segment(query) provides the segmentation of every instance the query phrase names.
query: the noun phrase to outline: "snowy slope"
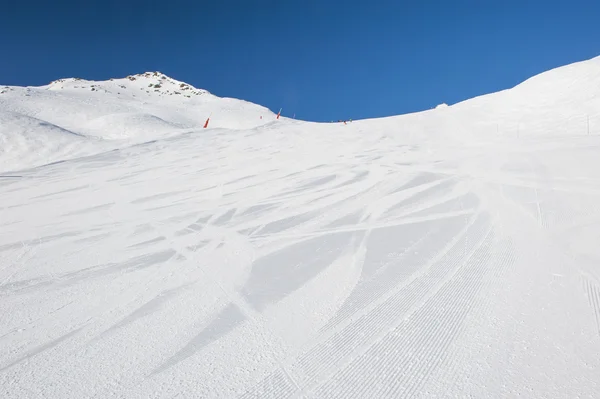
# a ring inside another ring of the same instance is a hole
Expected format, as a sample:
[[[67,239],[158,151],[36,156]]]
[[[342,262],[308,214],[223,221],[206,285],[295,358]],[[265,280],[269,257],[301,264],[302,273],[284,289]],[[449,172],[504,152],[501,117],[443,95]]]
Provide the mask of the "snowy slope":
[[[96,153],[202,128],[207,118],[211,117],[209,128],[248,129],[275,120],[275,115],[266,108],[240,100],[217,97],[205,91],[168,77],[160,72],[152,72],[99,82],[74,78],[57,80],[44,87],[24,87],[0,86],[0,141],[3,145],[0,149],[0,171],[15,168],[20,169]]]
[[[472,99],[451,106],[423,112],[362,122],[380,128],[401,128],[404,133],[418,136],[420,140],[441,136],[448,137],[455,137],[460,140],[476,140],[480,136],[497,135],[518,137],[522,132],[528,136],[561,136],[584,135],[590,132],[600,132],[600,56],[593,59],[559,68],[538,75],[510,89]]]
[[[158,106],[146,114],[184,126],[175,134],[159,132],[156,139],[32,169],[11,172],[0,176],[0,385],[6,398],[120,397],[284,398],[525,397],[567,398],[600,396],[600,250],[597,245],[600,229],[600,103],[600,58],[543,73],[510,90],[415,114],[341,124],[317,124],[284,119],[260,124],[242,107],[233,110],[221,129],[199,129],[185,124],[183,116],[194,113],[182,103],[178,120]],[[84,123],[118,111],[94,115],[72,99],[78,92],[74,81],[57,88],[41,88],[31,104],[25,99],[5,112],[23,133],[21,148],[54,148],[66,154],[75,141],[111,137],[113,132]],[[43,110],[41,97],[57,93],[73,104],[72,118]],[[43,129],[45,144],[26,144],[39,138]],[[120,109],[118,103],[105,103],[105,109]],[[16,112],[29,118],[15,120]]]

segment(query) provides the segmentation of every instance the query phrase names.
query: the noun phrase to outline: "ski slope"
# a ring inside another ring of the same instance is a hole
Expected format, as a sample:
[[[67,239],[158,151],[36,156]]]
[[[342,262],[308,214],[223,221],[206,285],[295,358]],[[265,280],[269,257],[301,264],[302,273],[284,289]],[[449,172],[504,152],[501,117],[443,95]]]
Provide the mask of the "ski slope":
[[[275,114],[263,107],[236,99],[216,97],[208,92],[168,77],[160,72],[148,72],[124,78],[98,82],[74,78],[57,80],[43,87],[22,87],[0,86],[0,171],[11,169],[21,169],[94,154],[201,129],[210,116],[209,128],[247,129],[259,126],[275,120]]]
[[[600,57],[546,72],[511,89],[420,113],[341,124],[322,124],[279,118],[259,106],[198,91],[197,99],[150,92],[136,98],[155,76],[138,75],[136,80],[85,83],[69,80],[38,88],[14,88],[0,95],[0,114],[4,119],[0,132],[12,150],[0,153],[0,350],[0,391],[5,398],[117,397],[122,398],[228,398],[597,397],[600,393],[600,157]],[[111,84],[127,84],[136,97],[117,94]],[[215,128],[201,129],[209,112]],[[88,90],[91,84],[105,86],[110,93]]]

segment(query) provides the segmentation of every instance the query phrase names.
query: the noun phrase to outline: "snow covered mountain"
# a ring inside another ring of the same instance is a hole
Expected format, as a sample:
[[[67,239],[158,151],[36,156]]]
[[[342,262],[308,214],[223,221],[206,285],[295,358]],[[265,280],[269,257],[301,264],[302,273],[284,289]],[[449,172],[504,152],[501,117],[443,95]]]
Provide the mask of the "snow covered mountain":
[[[107,81],[96,82],[75,78],[61,79],[41,87],[22,87],[0,86],[0,170],[37,166],[65,159],[91,154],[202,128],[207,118],[211,117],[209,128],[245,129],[258,126],[275,120],[275,115],[266,108],[244,101],[228,98],[219,98],[206,91],[175,80],[159,72],[150,72]]]
[[[5,88],[0,96],[2,146],[0,184],[0,382],[3,398],[175,397],[229,398],[598,397],[600,393],[600,250],[597,244],[600,230],[600,57],[543,73],[511,89],[419,113],[347,123],[312,123],[280,118],[260,106],[217,97],[155,73],[106,82],[60,81],[41,88]],[[211,130],[201,128],[211,111]]]

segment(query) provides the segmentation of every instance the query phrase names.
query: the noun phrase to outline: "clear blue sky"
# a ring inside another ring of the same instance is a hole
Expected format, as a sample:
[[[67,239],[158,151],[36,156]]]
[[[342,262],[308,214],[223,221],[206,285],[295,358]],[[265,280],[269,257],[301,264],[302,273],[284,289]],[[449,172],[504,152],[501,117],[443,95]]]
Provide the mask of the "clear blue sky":
[[[286,116],[318,121],[386,116],[429,109],[443,102],[451,104],[471,97],[511,87],[531,76],[554,67],[600,55],[600,1],[510,0],[315,1],[309,0],[246,1],[240,0],[183,1],[121,0],[87,1],[5,0],[0,9],[0,84],[19,85],[41,85],[63,76],[99,80],[156,70],[221,96],[240,98],[266,106],[275,111],[282,107]]]

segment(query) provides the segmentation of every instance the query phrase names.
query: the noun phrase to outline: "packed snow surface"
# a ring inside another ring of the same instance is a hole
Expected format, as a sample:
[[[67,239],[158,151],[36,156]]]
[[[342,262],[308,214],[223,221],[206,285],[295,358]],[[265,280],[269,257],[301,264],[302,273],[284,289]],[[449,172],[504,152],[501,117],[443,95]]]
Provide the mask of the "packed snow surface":
[[[173,398],[263,398],[546,397],[550,398],[599,397],[600,387],[600,57],[541,74],[512,89],[422,113],[347,123],[318,124],[280,118],[258,105],[218,97],[187,85],[189,94],[171,94],[185,87],[158,72],[101,82],[68,79],[37,88],[0,87],[0,395],[6,398]],[[209,128],[201,128],[210,115]]]

